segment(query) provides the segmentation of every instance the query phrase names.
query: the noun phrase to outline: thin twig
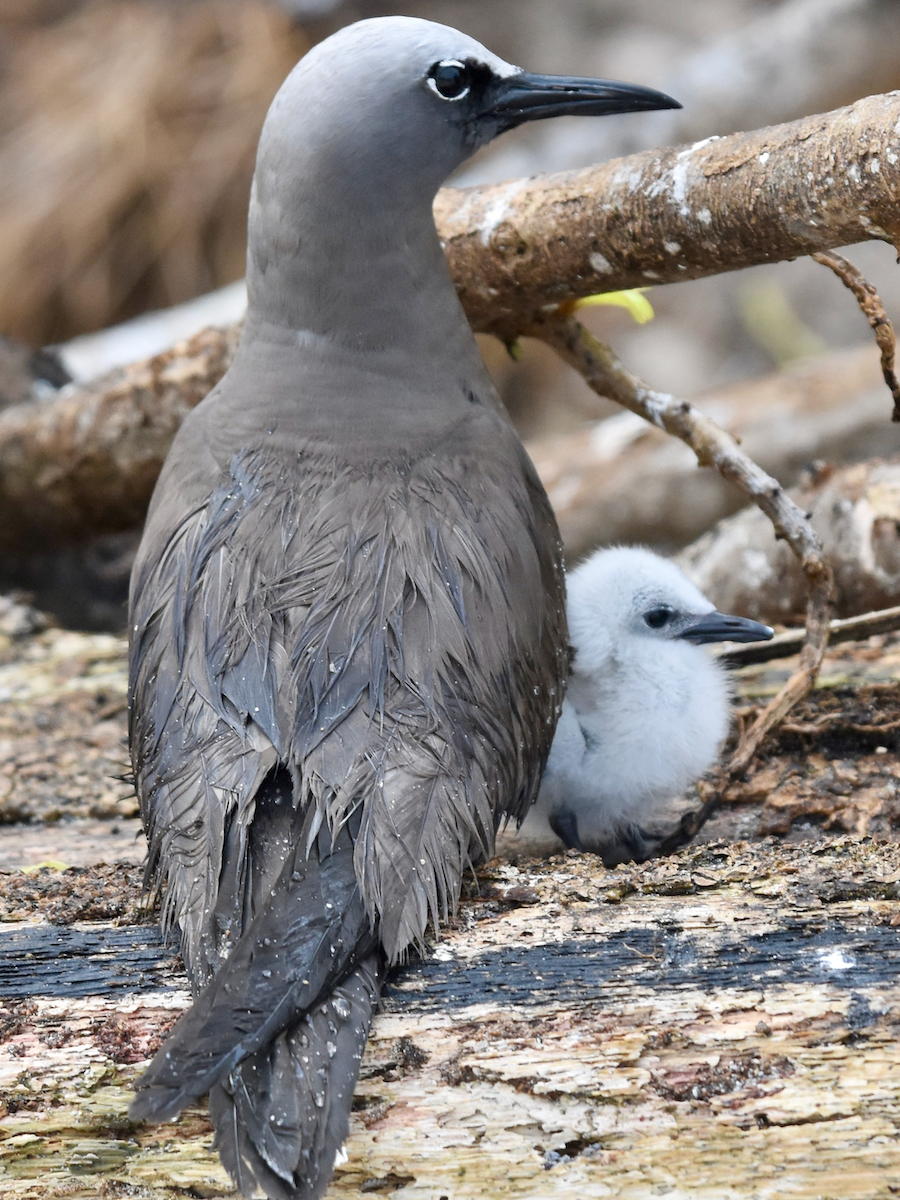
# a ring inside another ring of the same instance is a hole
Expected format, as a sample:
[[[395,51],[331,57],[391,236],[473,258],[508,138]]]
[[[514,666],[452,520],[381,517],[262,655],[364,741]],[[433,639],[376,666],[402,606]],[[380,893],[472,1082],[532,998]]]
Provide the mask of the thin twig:
[[[877,343],[881,353],[882,374],[894,400],[892,421],[900,423],[900,383],[895,372],[896,341],[892,324],[886,313],[881,299],[873,285],[869,283],[858,269],[844,257],[833,251],[820,251],[810,256],[816,261],[830,268],[852,292],[875,334]]]
[[[806,637],[806,629],[784,631],[765,643],[751,643],[730,648],[718,656],[720,662],[730,667],[738,667],[772,661],[791,657],[801,649]],[[900,606],[848,618],[832,620],[830,624],[829,644],[863,640],[871,636],[900,631]]]
[[[742,736],[738,746],[699,813],[682,821],[681,842],[695,833],[717,805],[723,786],[746,770],[765,735],[813,686],[828,643],[833,574],[809,520],[778,483],[743,452],[733,437],[686,402],[653,389],[629,372],[608,347],[592,336],[575,318],[558,309],[522,332],[544,341],[581,375],[594,391],[619,403],[690,446],[701,465],[713,466],[765,512],[775,527],[776,536],[786,539],[800,563],[809,585],[806,632],[797,668],[773,700],[766,706]]]

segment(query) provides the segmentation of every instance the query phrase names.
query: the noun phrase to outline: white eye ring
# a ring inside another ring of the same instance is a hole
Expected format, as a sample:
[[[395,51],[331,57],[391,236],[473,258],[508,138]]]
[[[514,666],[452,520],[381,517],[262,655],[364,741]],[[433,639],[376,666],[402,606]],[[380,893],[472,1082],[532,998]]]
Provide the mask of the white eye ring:
[[[469,85],[465,86],[458,94],[451,96],[444,95],[438,88],[436,80],[433,75],[429,74],[426,81],[429,88],[442,100],[446,102],[457,102],[467,97],[471,90]],[[458,60],[444,60],[439,64],[435,64],[442,66],[454,66],[460,68],[461,71],[467,71],[467,64]]]

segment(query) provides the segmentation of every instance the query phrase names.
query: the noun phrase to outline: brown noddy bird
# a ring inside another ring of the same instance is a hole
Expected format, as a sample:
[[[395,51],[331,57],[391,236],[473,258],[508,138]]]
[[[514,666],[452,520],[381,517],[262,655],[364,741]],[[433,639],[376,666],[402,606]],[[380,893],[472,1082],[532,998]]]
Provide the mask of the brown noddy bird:
[[[353,1088],[384,972],[456,904],[462,872],[476,856],[489,855],[500,819],[520,819],[534,798],[561,705],[567,667],[564,585],[558,533],[548,500],[490,382],[451,281],[433,221],[432,199],[449,173],[499,132],[536,118],[670,107],[675,102],[655,91],[619,83],[526,74],[455,30],[421,20],[395,17],[364,21],[340,31],[306,55],[276,95],[261,137],[249,211],[248,311],[234,363],[217,388],[184,420],[158,482],[131,582],[130,746],[155,880],[165,880],[164,921],[177,923],[195,1000],[137,1085],[133,1117],[166,1120],[207,1092],[221,1159],[245,1193],[259,1185],[271,1198],[320,1197],[346,1134]]]

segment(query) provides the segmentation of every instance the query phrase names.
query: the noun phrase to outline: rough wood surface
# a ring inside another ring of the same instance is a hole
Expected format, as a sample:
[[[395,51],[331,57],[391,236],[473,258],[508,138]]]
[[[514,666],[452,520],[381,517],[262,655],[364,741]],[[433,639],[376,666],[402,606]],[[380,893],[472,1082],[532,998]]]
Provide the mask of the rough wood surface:
[[[46,403],[13,406],[0,413],[0,551],[25,550],[79,536],[128,529],[140,524],[170,442],[186,413],[203,398],[228,367],[237,339],[237,330],[205,330],[174,349],[79,388],[73,385]]]
[[[432,957],[396,972],[366,1052],[347,1151],[330,1196],[388,1195],[425,1200],[690,1197],[694,1200],[885,1200],[900,1187],[900,845],[895,839],[900,821],[900,636],[884,635],[830,651],[817,689],[767,743],[703,835],[729,837],[690,848],[672,859],[607,871],[592,855],[529,860],[507,844],[508,857],[483,869]],[[113,814],[94,820],[95,864],[64,871],[0,872],[0,1195],[16,1200],[140,1196],[150,1200],[234,1195],[210,1147],[212,1131],[201,1108],[161,1127],[135,1126],[125,1118],[130,1083],[188,1001],[180,962],[139,900],[141,865],[112,863],[121,834],[97,835],[126,823]],[[73,701],[93,704],[99,688],[118,709],[105,720],[125,729],[119,692],[125,643],[47,630],[7,641],[0,679],[10,709],[24,725]],[[73,718],[58,728],[57,753],[37,795],[27,771],[13,770],[11,797],[39,816],[45,795],[82,792],[70,811],[86,813],[101,772],[75,783],[85,759],[84,728]],[[740,719],[747,722],[793,670],[789,662],[746,667],[739,675]],[[62,860],[81,821],[59,811],[52,822],[0,826],[0,855],[21,830]]]
[[[900,1074],[897,1057],[900,865],[897,845],[845,840],[813,848],[716,844],[662,863],[607,872],[592,856],[492,867],[481,874],[482,895],[464,902],[459,919],[429,959],[396,972],[366,1051],[345,1164],[339,1168],[330,1195],[399,1194],[405,1197],[635,1197],[666,1193],[719,1200],[778,1196],[879,1200],[900,1188]],[[150,926],[72,928],[21,924],[0,935],[0,953],[27,946],[35,958],[19,964],[20,997],[6,1006],[0,1060],[4,1144],[0,1156],[3,1195],[18,1200],[106,1195],[226,1195],[232,1192],[210,1149],[210,1128],[198,1109],[163,1127],[136,1127],[124,1117],[130,1083],[188,998],[175,963]]]
[[[896,150],[896,126],[900,116],[900,92],[868,97],[842,109],[751,132],[705,139],[690,146],[666,147],[580,170],[457,192],[447,188],[439,194],[435,210],[451,268],[470,322],[476,329],[514,338],[543,306],[594,293],[697,278],[871,239],[900,240],[900,158]]]

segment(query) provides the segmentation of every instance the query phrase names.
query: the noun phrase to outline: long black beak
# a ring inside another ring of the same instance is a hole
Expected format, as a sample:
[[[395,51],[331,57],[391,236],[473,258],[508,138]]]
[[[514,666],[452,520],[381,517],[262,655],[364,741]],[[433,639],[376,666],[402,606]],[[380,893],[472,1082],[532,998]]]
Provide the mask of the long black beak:
[[[738,642],[753,642],[770,640],[774,633],[772,628],[750,619],[728,615],[713,611],[700,617],[680,633],[678,637],[696,644],[716,643],[725,641]]]
[[[498,81],[484,116],[496,116],[505,130],[528,121],[568,115],[593,116],[637,111],[681,108],[680,103],[659,91],[638,85],[606,80],[534,74],[523,72]]]

